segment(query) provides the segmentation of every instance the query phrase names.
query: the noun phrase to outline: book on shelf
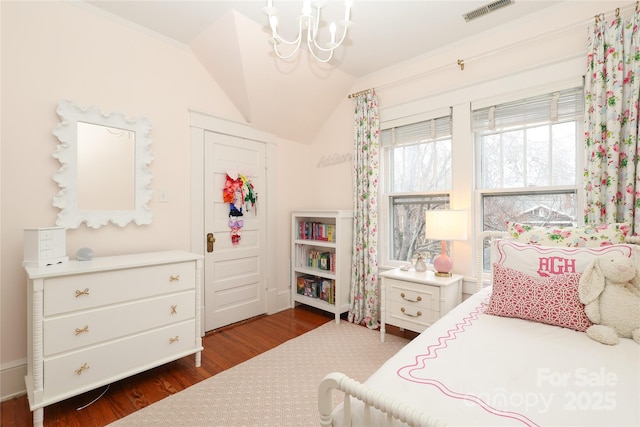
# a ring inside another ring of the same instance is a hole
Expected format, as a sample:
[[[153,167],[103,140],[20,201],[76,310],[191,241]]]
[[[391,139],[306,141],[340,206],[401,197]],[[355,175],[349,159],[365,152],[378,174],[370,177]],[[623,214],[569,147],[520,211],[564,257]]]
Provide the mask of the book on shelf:
[[[335,304],[335,281],[331,279],[322,279],[322,282],[320,298],[327,302],[331,304]]]
[[[297,278],[297,293],[308,297],[321,299],[333,305],[335,301],[335,280],[331,279],[325,279],[308,275],[304,275]]]
[[[319,254],[319,268],[323,270],[330,270],[330,253],[328,252],[323,252]]]
[[[298,224],[298,239],[305,240],[313,240],[335,242],[335,224],[329,224],[313,221],[300,221]]]
[[[297,246],[296,263],[296,267],[306,267],[328,271],[335,272],[335,252],[321,250],[304,246]]]

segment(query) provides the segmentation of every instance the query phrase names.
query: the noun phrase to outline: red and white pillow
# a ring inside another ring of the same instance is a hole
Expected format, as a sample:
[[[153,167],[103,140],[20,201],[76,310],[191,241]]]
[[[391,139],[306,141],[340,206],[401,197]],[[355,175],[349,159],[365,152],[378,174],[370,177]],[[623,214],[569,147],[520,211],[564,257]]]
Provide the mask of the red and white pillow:
[[[523,319],[572,329],[583,332],[592,324],[587,317],[584,311],[584,305],[579,301],[578,292],[578,284],[581,273],[572,273],[553,275],[542,280],[497,263],[493,265],[493,288],[486,314]]]

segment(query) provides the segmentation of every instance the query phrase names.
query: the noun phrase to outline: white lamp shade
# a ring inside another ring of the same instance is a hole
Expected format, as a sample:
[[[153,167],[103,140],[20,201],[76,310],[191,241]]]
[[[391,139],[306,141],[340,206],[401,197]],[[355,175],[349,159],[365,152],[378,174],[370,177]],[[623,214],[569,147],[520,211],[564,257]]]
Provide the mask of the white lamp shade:
[[[428,239],[435,240],[467,240],[467,211],[463,210],[431,210],[426,212],[425,217],[425,234]]]

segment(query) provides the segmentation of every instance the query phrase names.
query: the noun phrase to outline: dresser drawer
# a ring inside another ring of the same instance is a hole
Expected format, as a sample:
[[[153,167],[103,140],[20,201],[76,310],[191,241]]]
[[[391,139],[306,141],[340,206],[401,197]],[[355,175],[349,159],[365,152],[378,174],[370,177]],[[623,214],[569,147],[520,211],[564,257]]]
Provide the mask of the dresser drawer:
[[[195,318],[195,289],[179,293],[160,296],[146,300],[140,300],[123,304],[78,312],[73,314],[47,318],[43,321],[44,335],[43,341],[45,357],[58,353],[99,343],[112,339],[190,319]]]
[[[196,345],[195,320],[191,320],[99,345],[55,357],[45,358],[44,363],[44,399],[51,399],[64,398],[64,395],[73,395],[134,374],[174,359],[176,354],[184,353],[194,349]]]
[[[44,291],[44,315],[47,316],[98,307],[121,302],[195,288],[195,270],[193,261],[155,266],[97,272],[67,276],[52,277],[45,280]]]
[[[434,286],[426,285],[391,279],[385,279],[386,288],[386,296],[389,303],[394,302],[412,305],[419,308],[439,311],[440,289],[438,286]]]

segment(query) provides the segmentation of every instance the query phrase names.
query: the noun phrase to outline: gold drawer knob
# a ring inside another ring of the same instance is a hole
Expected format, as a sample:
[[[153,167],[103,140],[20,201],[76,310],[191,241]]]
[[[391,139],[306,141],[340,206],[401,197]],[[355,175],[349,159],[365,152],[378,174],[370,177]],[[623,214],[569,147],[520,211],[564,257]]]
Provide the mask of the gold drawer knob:
[[[169,343],[172,344],[179,341],[179,336],[174,336],[176,337],[172,337],[169,339]]]
[[[88,369],[89,369],[89,365],[86,363],[84,363],[80,368],[75,370],[75,373],[78,375],[82,374],[82,372]]]
[[[418,302],[422,301],[422,300],[421,296],[417,296],[417,298],[415,300],[407,299],[405,296],[404,292],[399,295],[403,298],[403,299],[409,302]]]
[[[76,328],[75,330],[75,334],[76,336],[82,333],[88,333],[89,331],[88,325],[86,325],[82,328]]]
[[[174,315],[172,314],[177,314],[177,305],[172,305],[171,308],[171,314]]]
[[[75,293],[76,298],[85,295],[89,295],[89,288],[85,288],[84,290],[76,290]]]
[[[180,281],[180,275],[171,275],[169,279],[171,281],[169,282]]]
[[[405,308],[403,306],[401,309],[401,312],[407,316],[412,317],[420,317],[422,315],[421,311],[418,311],[415,315],[410,313],[405,312]]]

